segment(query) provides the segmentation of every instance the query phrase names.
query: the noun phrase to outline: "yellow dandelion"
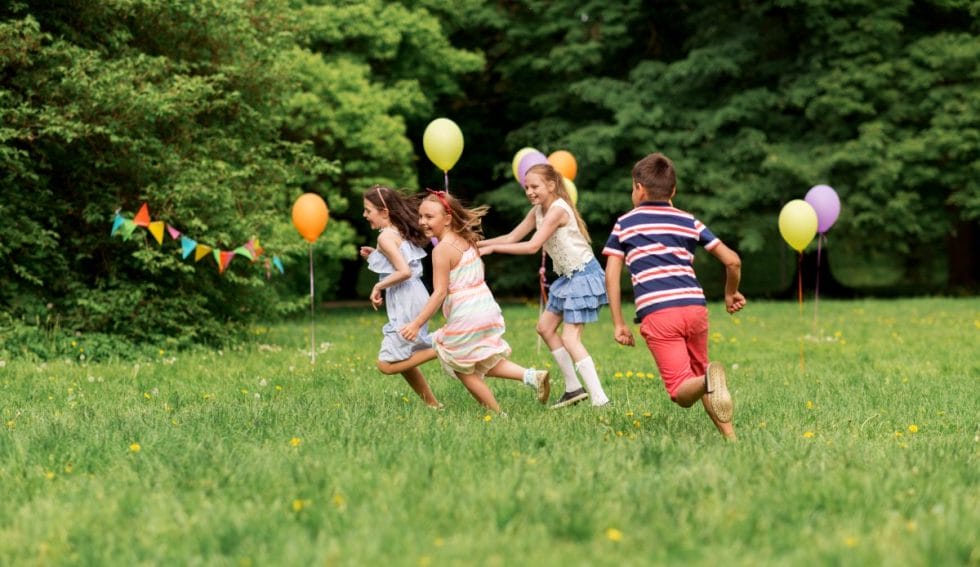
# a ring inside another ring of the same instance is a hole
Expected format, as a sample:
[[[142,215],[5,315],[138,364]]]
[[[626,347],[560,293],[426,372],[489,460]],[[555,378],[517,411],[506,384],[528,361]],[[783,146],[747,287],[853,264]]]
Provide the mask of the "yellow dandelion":
[[[641,422],[638,420],[634,420],[633,423],[634,427],[638,428],[641,427]]]
[[[292,507],[293,511],[298,513],[304,509],[305,505],[304,500],[300,499],[294,499],[292,502]]]
[[[911,433],[917,433],[919,429],[917,425],[915,424],[910,424],[907,429]]]
[[[436,537],[433,542],[434,546],[439,547],[445,546],[445,542],[444,538],[440,537]]]
[[[815,405],[811,400],[807,400],[806,403],[806,409],[811,410],[815,408]]]
[[[623,533],[619,530],[615,528],[606,528],[605,535],[610,541],[617,542],[621,541],[623,537]]]
[[[649,418],[652,417],[652,413],[650,412],[644,412],[643,415],[643,417]]]
[[[616,372],[615,372],[613,377],[616,379],[619,379],[623,377],[623,373],[618,371]]]
[[[14,420],[11,419],[6,422],[5,425],[8,429],[14,429],[16,424]]]
[[[130,444],[129,448],[130,452],[134,453],[138,453],[141,449],[141,445],[136,442],[134,442]]]
[[[427,555],[423,555],[419,557],[418,563],[419,567],[429,567],[432,563],[432,557]]]
[[[634,414],[632,410],[628,411],[627,411],[625,415],[628,417],[632,417]]]
[[[70,462],[65,464],[64,468],[64,472],[67,474],[71,474],[73,470],[73,466]]]
[[[914,520],[910,520],[906,523],[905,527],[908,532],[913,532],[917,531],[917,524]]]
[[[152,396],[149,393],[145,392],[144,391],[143,397],[148,400],[151,399]]]
[[[346,506],[346,500],[344,496],[340,493],[336,493],[332,498],[332,504],[337,508],[342,508]]]
[[[409,403],[410,401],[408,397],[403,395],[402,398],[403,402],[405,403]]]
[[[857,547],[858,543],[858,539],[853,536],[849,536],[845,538],[844,543],[847,547],[852,548]]]
[[[486,414],[483,419],[485,422],[489,422],[493,419],[491,415],[490,414]]]
[[[289,442],[290,446],[292,447],[296,447],[300,446],[302,442],[301,438],[296,437],[292,437]]]
[[[767,426],[767,422],[763,421],[761,421],[760,423],[759,421],[758,427],[761,429],[765,429]]]
[[[900,431],[895,431],[894,433],[894,437],[897,438],[901,438],[903,435],[904,434]]]
[[[814,437],[815,435],[813,431],[807,431],[803,433],[803,437],[809,439]]]
[[[52,471],[46,471],[45,474],[45,478],[48,480],[54,480],[56,477],[56,473]]]
[[[632,377],[634,374],[634,372],[632,371],[627,371],[625,374],[626,377]]]

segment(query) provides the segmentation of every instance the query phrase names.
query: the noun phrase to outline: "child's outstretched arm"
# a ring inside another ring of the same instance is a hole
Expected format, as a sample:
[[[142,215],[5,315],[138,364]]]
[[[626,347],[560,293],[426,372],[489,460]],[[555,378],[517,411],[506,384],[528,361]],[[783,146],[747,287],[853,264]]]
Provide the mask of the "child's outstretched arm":
[[[495,252],[499,253],[521,255],[537,253],[552,234],[560,227],[568,222],[568,213],[559,207],[554,206],[550,208],[545,215],[541,226],[528,241],[484,245],[481,249],[481,255],[487,255]],[[532,229],[534,227],[533,210],[518,228],[524,225],[530,219]],[[516,229],[511,234],[517,231]]]
[[[376,310],[382,303],[381,291],[411,278],[412,272],[399,247],[401,242],[400,236],[388,231],[382,231],[378,238],[378,248],[388,259],[395,269],[395,271],[374,285],[370,297],[373,306]]]
[[[621,299],[621,275],[624,262],[623,257],[612,255],[606,255],[605,275],[608,301],[614,325],[614,339],[620,344],[627,346],[635,346],[635,341],[631,330],[626,324],[622,314]]]
[[[725,298],[726,310],[730,313],[734,313],[742,309],[746,303],[746,299],[738,290],[741,272],[741,260],[737,253],[730,249],[724,243],[720,243],[709,251],[720,261],[724,264],[726,271]]]
[[[504,244],[518,242],[528,235],[535,227],[535,222],[533,214],[533,209],[532,209],[519,224],[508,234],[480,241],[477,243],[480,248],[491,245],[500,244]]]
[[[401,328],[399,332],[405,340],[413,341],[417,338],[419,329],[438,311],[448,294],[450,266],[450,254],[449,247],[445,245],[438,245],[433,250],[432,256],[433,268],[433,291],[428,301],[413,321]]]

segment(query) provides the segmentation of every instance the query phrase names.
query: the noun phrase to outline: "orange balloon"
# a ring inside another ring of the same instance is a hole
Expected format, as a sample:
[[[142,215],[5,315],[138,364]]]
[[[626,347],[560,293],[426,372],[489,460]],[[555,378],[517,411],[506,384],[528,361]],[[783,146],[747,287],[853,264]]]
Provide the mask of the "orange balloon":
[[[304,239],[311,243],[317,239],[326,227],[329,215],[327,205],[319,195],[312,193],[304,193],[294,203],[292,209],[292,221],[297,230]]]
[[[565,150],[559,150],[550,154],[547,158],[548,162],[568,180],[573,181],[577,173],[577,163],[573,155],[569,152]]]

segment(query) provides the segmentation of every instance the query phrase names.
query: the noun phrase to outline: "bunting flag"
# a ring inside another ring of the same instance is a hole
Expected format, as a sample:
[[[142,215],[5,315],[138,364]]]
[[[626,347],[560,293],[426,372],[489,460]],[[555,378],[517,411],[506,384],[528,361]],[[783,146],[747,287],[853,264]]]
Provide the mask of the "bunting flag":
[[[114,212],[110,236],[120,235],[124,240],[129,240],[137,227],[143,227],[150,233],[159,245],[163,247],[164,231],[175,241],[179,239],[182,257],[185,261],[193,252],[195,263],[210,255],[213,257],[218,268],[219,274],[223,274],[236,256],[242,256],[249,259],[254,265],[265,252],[258,239],[253,237],[244,244],[227,250],[199,243],[198,241],[185,235],[177,228],[161,220],[151,220],[148,204],[144,203],[132,219],[128,219],[122,215],[118,209]],[[278,256],[274,256],[271,261],[281,274],[285,274],[283,264]],[[264,264],[267,276],[271,273],[269,257],[266,256]]]
[[[165,227],[165,223],[162,221],[154,221],[149,223],[148,229],[158,243],[158,245],[162,245],[163,241],[163,235]]]
[[[196,241],[190,238],[185,236],[181,236],[182,256],[183,259],[187,259],[190,254],[193,253],[197,245]]]
[[[134,217],[133,221],[137,226],[141,226],[146,227],[150,224],[150,218],[148,209],[148,205],[144,203],[137,214]]]
[[[109,236],[114,236],[120,229],[126,220],[120,215],[118,210],[115,215],[111,231]]]
[[[195,261],[199,261],[210,253],[212,249],[212,247],[206,245],[198,244],[196,249],[195,256]]]

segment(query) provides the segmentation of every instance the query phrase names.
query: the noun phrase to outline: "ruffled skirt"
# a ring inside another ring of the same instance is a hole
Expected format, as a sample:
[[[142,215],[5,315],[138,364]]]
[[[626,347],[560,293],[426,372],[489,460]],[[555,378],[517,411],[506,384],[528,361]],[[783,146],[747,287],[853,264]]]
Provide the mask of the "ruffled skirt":
[[[562,316],[564,322],[573,324],[594,322],[598,320],[598,311],[601,306],[608,304],[605,282],[605,274],[597,260],[593,258],[584,268],[569,275],[560,277],[551,284],[546,310]]]

